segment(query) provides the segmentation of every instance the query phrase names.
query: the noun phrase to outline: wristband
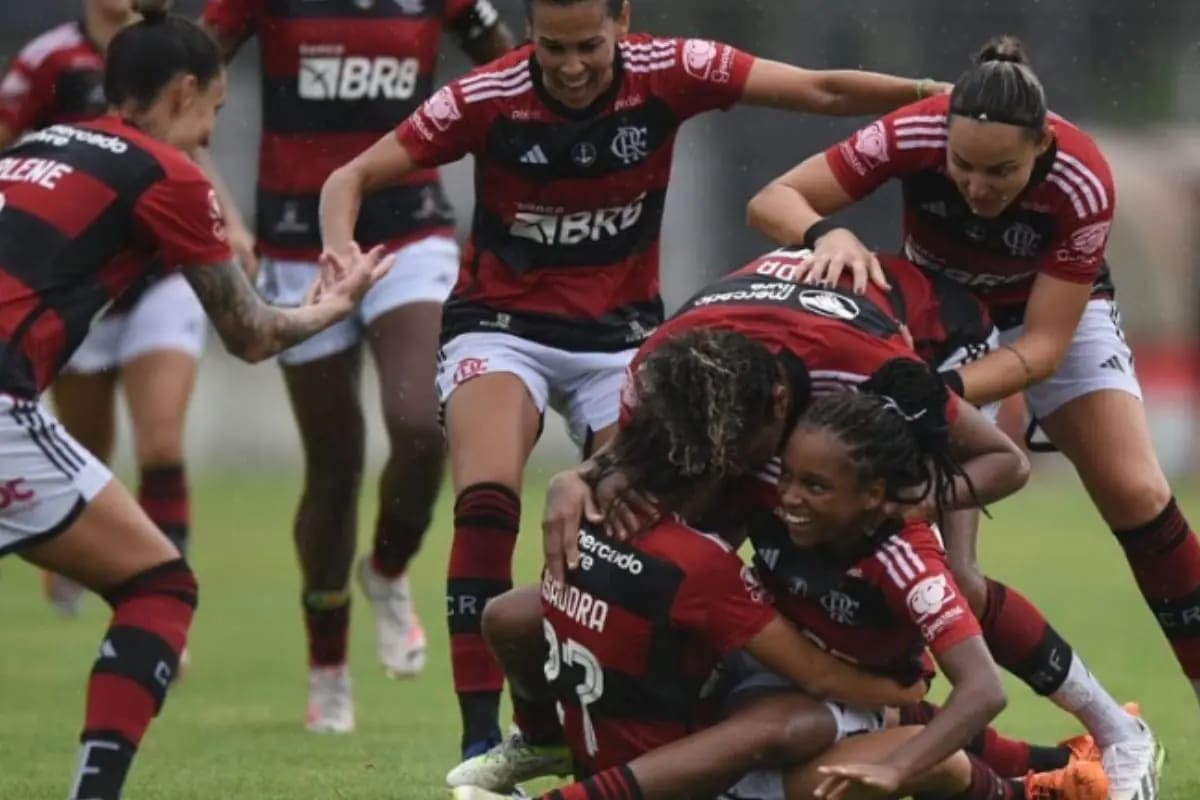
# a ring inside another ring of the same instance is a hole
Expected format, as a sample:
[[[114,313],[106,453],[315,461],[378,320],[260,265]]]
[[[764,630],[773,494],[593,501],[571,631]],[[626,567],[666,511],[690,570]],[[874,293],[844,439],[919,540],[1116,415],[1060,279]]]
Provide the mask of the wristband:
[[[915,90],[917,99],[920,100],[926,97],[926,91],[928,87],[932,82],[932,79],[928,78],[922,78],[916,82]]]
[[[938,373],[941,378],[948,389],[960,397],[965,397],[965,388],[963,380],[960,373],[954,369],[949,369]]]
[[[836,228],[844,227],[829,217],[825,217],[813,223],[805,232],[803,238],[803,244],[806,249],[811,250],[815,250],[818,239]]]

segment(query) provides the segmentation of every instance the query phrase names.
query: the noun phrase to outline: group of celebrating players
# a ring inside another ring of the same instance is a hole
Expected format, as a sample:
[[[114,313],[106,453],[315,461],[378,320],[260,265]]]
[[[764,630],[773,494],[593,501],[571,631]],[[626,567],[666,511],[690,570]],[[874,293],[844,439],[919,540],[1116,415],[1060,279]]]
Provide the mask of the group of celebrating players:
[[[185,552],[188,505],[181,436],[206,314],[229,351],[251,363],[278,354],[307,458],[295,529],[310,666],[308,728],[343,733],[355,727],[346,643],[364,437],[358,378],[364,340],[378,365],[391,456],[383,470],[373,548],[356,570],[376,618],[379,661],[394,675],[417,675],[427,646],[406,582],[449,459],[455,502],[446,602],[464,758],[447,780],[459,800],[514,796],[529,778],[573,772],[577,782],[548,793],[555,800],[649,800],[660,797],[1155,800],[1163,751],[1134,707],[1121,707],[1027,598],[983,574],[974,556],[981,507],[1021,489],[1029,459],[993,422],[996,402],[1024,392],[1032,417],[1073,466],[1126,555],[1143,595],[1194,688],[1200,690],[1200,544],[1175,502],[1154,453],[1104,254],[1116,200],[1110,170],[1091,137],[1053,112],[1017,41],[994,40],[954,85],[855,71],[811,71],[755,57],[722,43],[630,33],[630,0],[525,0],[530,42],[519,48],[487,0],[209,0],[200,25],[171,14],[159,0],[84,0],[84,18],[39,36],[15,58],[0,86],[0,232],[0,547],[46,569],[50,599],[70,613],[85,586],[114,610],[91,676],[72,800],[118,798],[138,745],[178,672],[198,592]],[[741,103],[831,115],[886,115],[773,181],[749,202],[749,223],[781,246],[701,290],[667,320],[659,293],[659,239],[676,129],[691,116]],[[225,94],[224,64],[250,36],[260,39],[263,112],[255,235],[250,234],[204,152]],[[537,587],[511,585],[523,473],[548,405],[563,415],[586,460],[551,480],[544,516],[545,574]],[[1015,741],[988,726],[1005,704],[997,664],[1077,718],[1087,733],[1055,746]],[[871,253],[836,214],[893,178],[903,186],[902,254]],[[107,470],[117,378],[128,395],[142,480],[136,501]],[[474,155],[475,203],[470,238],[460,256],[435,167]],[[480,67],[434,93],[432,77],[442,32],[450,32]],[[923,701],[936,664],[953,686],[943,708]],[[515,731],[502,738],[499,705],[508,678]],[[38,398],[52,386],[58,420]]]

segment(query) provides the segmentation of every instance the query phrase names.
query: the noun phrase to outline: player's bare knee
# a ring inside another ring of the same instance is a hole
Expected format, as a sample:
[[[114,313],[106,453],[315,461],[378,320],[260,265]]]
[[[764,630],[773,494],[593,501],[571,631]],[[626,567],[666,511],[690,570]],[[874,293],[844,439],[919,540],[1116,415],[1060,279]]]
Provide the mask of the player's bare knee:
[[[1161,513],[1172,497],[1171,489],[1161,471],[1157,469],[1146,470],[1146,474],[1124,474],[1109,482],[1105,491],[1091,491],[1102,516],[1110,527],[1118,529],[1134,528],[1152,520]]]
[[[505,648],[526,647],[532,642],[540,641],[542,634],[542,619],[540,611],[540,600],[536,605],[530,602],[529,592],[524,589],[515,589],[494,597],[485,604],[481,622],[482,633],[493,653]],[[532,599],[537,600],[536,594]]]
[[[403,415],[396,419],[389,418],[386,424],[392,459],[400,458],[414,464],[424,464],[434,468],[439,468],[445,452],[445,437],[441,428],[432,416],[428,420],[420,421]]]
[[[184,459],[184,446],[182,426],[172,424],[153,427],[143,431],[138,431],[135,446],[137,462],[144,469],[181,464]]]

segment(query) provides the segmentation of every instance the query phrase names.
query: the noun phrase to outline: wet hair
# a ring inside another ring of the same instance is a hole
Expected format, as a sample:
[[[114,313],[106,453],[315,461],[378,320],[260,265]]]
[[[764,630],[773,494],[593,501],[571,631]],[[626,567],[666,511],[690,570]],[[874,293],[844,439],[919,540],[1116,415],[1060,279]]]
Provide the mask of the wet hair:
[[[949,422],[946,413],[948,390],[940,378],[920,362],[906,358],[897,358],[887,362],[854,392],[840,392],[824,395],[814,400],[800,420],[800,427],[828,429],[847,446],[861,481],[883,479],[887,499],[907,503],[921,502],[932,492],[939,513],[954,499],[954,480],[963,477],[973,497],[974,490],[961,465],[950,451]]]
[[[143,16],[140,21],[125,28],[114,37],[107,50],[104,89],[109,103],[119,106],[133,100],[141,109],[151,105],[165,86],[179,74],[191,74],[204,89],[222,70],[221,54],[216,42],[197,24],[183,17],[169,13],[170,0],[137,0],[134,9]]]
[[[541,3],[549,5],[564,6],[570,6],[591,1],[589,0],[525,0],[525,6],[527,18],[532,19],[534,5]],[[609,18],[615,19],[619,17],[628,0],[603,0]]]
[[[653,494],[668,505],[682,501],[696,489],[697,482],[740,476],[761,465],[748,462],[745,441],[775,421],[775,388],[783,379],[780,363],[766,347],[736,332],[695,328],[664,341],[639,367],[632,379],[636,401],[611,452],[611,466],[619,466],[638,489]]]
[[[1022,127],[1032,138],[1040,137],[1045,127],[1047,108],[1043,86],[1029,64],[1020,40],[1010,36],[1002,36],[989,41],[976,56],[975,65],[961,75],[955,84],[950,96],[950,113],[983,121],[1001,122]]]

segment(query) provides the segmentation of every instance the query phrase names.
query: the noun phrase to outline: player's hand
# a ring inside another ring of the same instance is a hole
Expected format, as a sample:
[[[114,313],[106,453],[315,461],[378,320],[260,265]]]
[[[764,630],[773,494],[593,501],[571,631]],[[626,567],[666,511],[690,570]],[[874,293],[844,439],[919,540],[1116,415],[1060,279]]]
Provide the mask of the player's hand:
[[[260,265],[256,250],[256,239],[253,233],[242,223],[227,225],[227,232],[228,242],[244,273],[251,284],[255,283],[260,269]]]
[[[929,684],[925,679],[919,679],[910,685],[901,687],[901,695],[903,699],[899,701],[899,705],[915,704],[923,701],[928,694]]]
[[[621,541],[626,541],[647,529],[657,521],[661,515],[657,500],[651,495],[634,489],[629,485],[628,478],[619,470],[613,470],[596,484],[596,498],[607,534]]]
[[[951,94],[955,84],[941,81],[929,81],[924,84],[923,89],[923,93],[926,97],[944,94]]]
[[[383,246],[377,246],[364,254],[355,243],[339,252],[326,249],[318,259],[320,273],[305,298],[305,305],[322,306],[337,318],[345,317],[355,309],[365,293],[389,271],[394,259],[385,255]]]
[[[817,769],[825,778],[814,791],[814,796],[820,800],[879,800],[897,795],[903,781],[903,776],[899,770],[886,764],[861,764],[837,764],[821,766]]]
[[[853,279],[853,291],[857,294],[865,294],[868,281],[885,290],[891,288],[876,256],[857,237],[853,232],[845,228],[836,228],[821,236],[817,241],[811,258],[802,265],[804,283],[832,287],[836,286],[843,272],[849,268]]]
[[[577,568],[580,556],[578,542],[579,534],[584,520],[598,524],[603,520],[591,488],[578,471],[573,469],[557,473],[548,484],[542,525],[545,568],[556,581],[565,582],[567,571]]]

